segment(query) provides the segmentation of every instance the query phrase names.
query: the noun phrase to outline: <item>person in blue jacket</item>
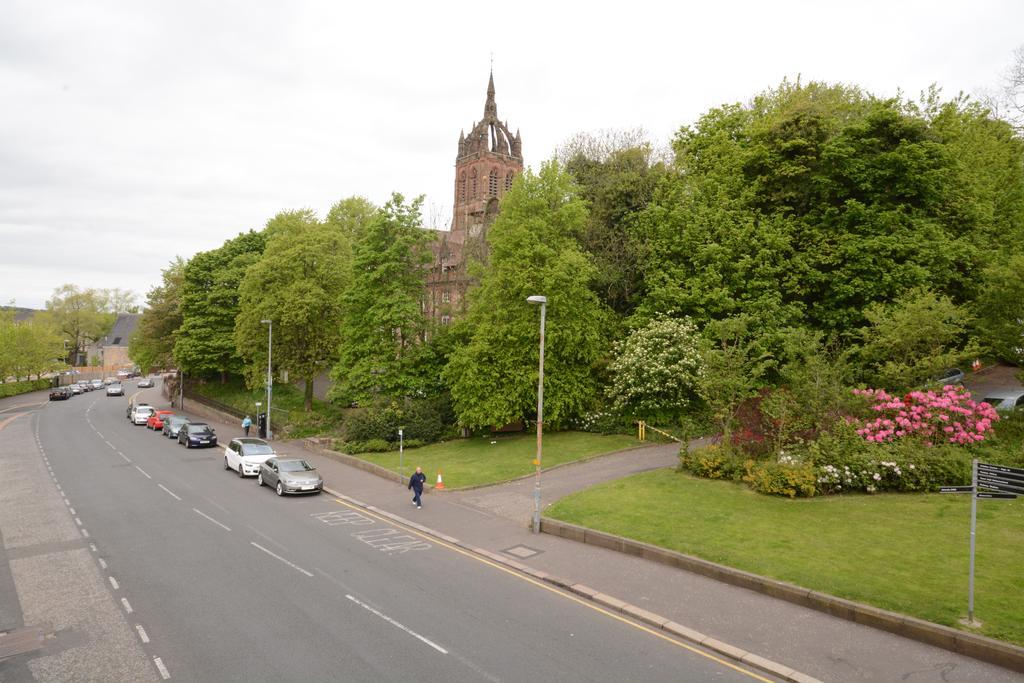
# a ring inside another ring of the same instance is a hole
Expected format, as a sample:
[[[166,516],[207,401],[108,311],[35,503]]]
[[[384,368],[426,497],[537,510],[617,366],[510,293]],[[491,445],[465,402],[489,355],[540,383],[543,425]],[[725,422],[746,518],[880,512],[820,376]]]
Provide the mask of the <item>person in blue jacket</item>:
[[[415,472],[410,478],[409,483],[407,488],[413,490],[414,494],[413,501],[413,505],[422,509],[421,498],[426,477],[422,471],[421,467],[417,467]]]
[[[252,424],[252,421],[247,414],[242,421],[241,425],[244,431],[245,436],[249,436],[249,431]]]

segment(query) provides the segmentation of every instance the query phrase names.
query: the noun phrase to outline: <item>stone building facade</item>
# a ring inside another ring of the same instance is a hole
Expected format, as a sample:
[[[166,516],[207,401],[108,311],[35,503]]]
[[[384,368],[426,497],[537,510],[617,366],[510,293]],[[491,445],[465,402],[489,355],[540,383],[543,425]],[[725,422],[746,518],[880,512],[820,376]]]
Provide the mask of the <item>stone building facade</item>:
[[[470,261],[487,262],[486,233],[497,215],[501,199],[511,188],[514,177],[523,170],[522,142],[518,130],[512,135],[507,124],[498,118],[493,77],[493,72],[489,79],[483,118],[472,126],[470,133],[460,132],[455,167],[453,217],[450,231],[438,233],[433,245],[433,263],[427,279],[423,308],[428,320],[445,326],[465,311],[465,295],[472,281],[468,268]]]

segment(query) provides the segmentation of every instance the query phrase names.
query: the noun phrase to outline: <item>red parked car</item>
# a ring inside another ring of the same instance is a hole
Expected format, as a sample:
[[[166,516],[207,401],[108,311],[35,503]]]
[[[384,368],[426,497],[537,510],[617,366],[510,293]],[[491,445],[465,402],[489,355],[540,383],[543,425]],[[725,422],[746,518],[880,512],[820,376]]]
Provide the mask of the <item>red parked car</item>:
[[[176,414],[170,410],[157,410],[148,419],[146,425],[147,429],[151,429],[159,431],[162,431],[163,427],[163,418]]]

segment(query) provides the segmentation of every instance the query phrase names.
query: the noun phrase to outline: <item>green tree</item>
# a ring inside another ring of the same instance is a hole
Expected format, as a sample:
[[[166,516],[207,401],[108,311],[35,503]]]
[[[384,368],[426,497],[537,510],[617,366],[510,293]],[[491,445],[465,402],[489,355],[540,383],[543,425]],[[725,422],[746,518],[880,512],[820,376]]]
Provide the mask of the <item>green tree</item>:
[[[108,292],[89,288],[83,290],[72,284],[65,284],[55,290],[52,296],[46,303],[46,312],[44,316],[47,323],[68,341],[69,351],[73,357],[73,364],[80,365],[85,363],[86,350],[89,345],[102,338],[111,328],[116,320],[116,313],[110,309]]]
[[[176,335],[183,322],[182,311],[182,293],[186,263],[181,257],[176,257],[162,272],[162,283],[154,287],[148,292],[146,306],[139,321],[138,325],[129,342],[129,356],[144,371],[151,368],[168,368],[174,365],[173,353]]]
[[[432,235],[421,227],[422,196],[407,204],[402,195],[395,193],[364,228],[357,232],[353,248],[353,281],[344,299],[339,359],[332,372],[333,385],[330,396],[344,403],[363,402],[375,398],[401,398],[415,394],[421,382],[414,362],[417,346],[425,337],[426,322],[421,307],[427,267],[431,260],[429,245]]]
[[[974,311],[976,315],[976,327],[981,341],[1001,359],[1024,367],[1024,255],[1016,254],[1006,260],[992,264],[984,273],[981,290]]]
[[[977,354],[975,343],[964,344],[965,333],[971,322],[970,316],[948,298],[925,289],[913,289],[891,304],[873,304],[864,312],[870,324],[862,332],[865,342],[862,353],[867,365],[873,370],[872,379],[887,389],[905,389],[925,383],[945,369]]]
[[[238,354],[246,361],[246,374],[250,386],[259,385],[264,380],[267,363],[267,327],[261,321],[273,321],[273,362],[279,370],[285,370],[303,380],[305,385],[305,411],[312,411],[313,381],[335,358],[339,347],[343,299],[351,280],[351,247],[347,233],[338,227],[320,223],[311,210],[281,212],[267,223],[268,238],[261,258],[247,270],[241,284],[240,310],[235,323],[235,337]]]
[[[242,374],[243,364],[237,353],[234,334],[235,320],[239,312],[239,288],[247,268],[258,260],[263,251],[267,236],[262,232],[249,231],[227,241],[220,248],[195,254],[186,265],[181,290],[181,307],[182,321],[174,341],[174,360],[182,370],[191,375],[209,376],[217,373],[224,383],[228,374]]]
[[[718,428],[723,443],[729,444],[737,423],[737,412],[742,404],[757,395],[759,387],[764,386],[766,375],[772,364],[770,354],[764,349],[763,340],[758,337],[751,318],[744,316],[736,316],[712,322],[705,328],[702,343],[702,356],[704,368],[697,383],[697,392],[706,403]]]
[[[64,354],[63,337],[44,316],[36,315],[19,322],[14,320],[14,310],[0,309],[0,382],[5,382],[9,378],[18,379],[36,377],[64,366],[61,360]]]
[[[695,325],[688,318],[678,319],[660,317],[631,332],[625,340],[615,345],[616,356],[610,366],[612,381],[607,391],[616,409],[649,421],[675,422],[697,397],[696,386],[703,371],[700,349],[700,336]]]
[[[554,162],[545,164],[538,175],[525,171],[503,200],[501,211],[488,233],[491,265],[471,292],[466,320],[460,323],[468,328],[468,343],[452,351],[444,375],[450,386],[455,410],[461,424],[471,427],[500,425],[535,414],[538,353],[538,310],[525,301],[529,295],[544,295],[548,297],[545,372],[545,419],[556,425],[590,408],[597,396],[598,384],[594,370],[606,352],[610,315],[589,286],[596,271],[575,241],[587,221],[587,208],[570,176]]]
[[[324,222],[344,233],[350,244],[354,244],[358,240],[362,233],[374,218],[379,208],[363,197],[354,196],[339,201],[333,205],[328,212]]]

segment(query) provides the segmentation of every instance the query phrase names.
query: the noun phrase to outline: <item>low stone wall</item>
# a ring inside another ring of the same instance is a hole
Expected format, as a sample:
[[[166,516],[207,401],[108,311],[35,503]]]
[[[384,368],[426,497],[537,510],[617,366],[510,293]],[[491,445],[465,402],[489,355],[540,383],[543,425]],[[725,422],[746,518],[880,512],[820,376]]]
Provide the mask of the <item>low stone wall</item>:
[[[942,648],[1024,673],[1024,648],[1012,644],[822,593],[788,583],[765,577],[645,543],[549,518],[542,517],[540,531],[564,538],[621,552],[682,569],[727,583],[759,592],[796,604]]]

